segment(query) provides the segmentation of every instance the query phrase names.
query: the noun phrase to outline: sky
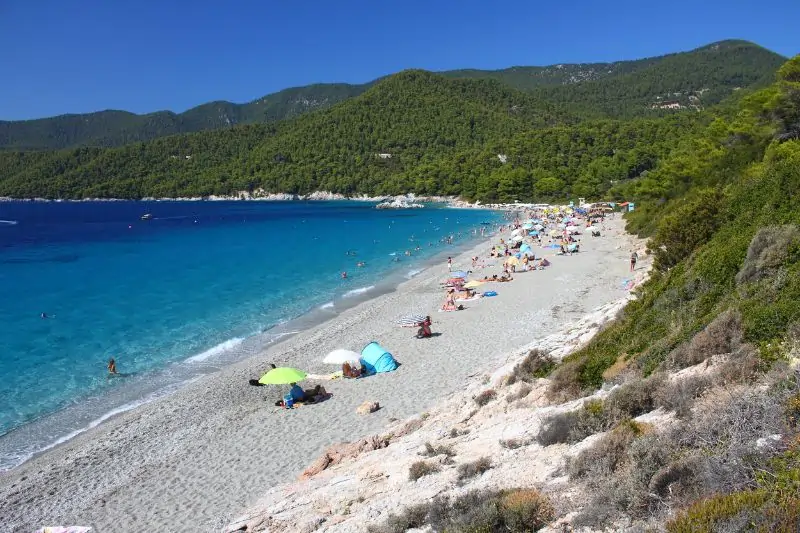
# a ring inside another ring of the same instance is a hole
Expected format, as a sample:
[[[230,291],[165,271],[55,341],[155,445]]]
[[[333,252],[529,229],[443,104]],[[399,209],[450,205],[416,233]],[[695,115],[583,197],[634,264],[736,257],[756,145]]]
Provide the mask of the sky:
[[[733,38],[749,40],[788,57],[800,53],[800,0],[674,0],[670,2],[575,0],[512,0],[504,2],[457,0],[341,0],[337,2],[260,0],[71,0],[0,0],[0,120],[17,120],[112,109],[143,113],[166,109],[178,112],[209,101],[224,100],[242,103],[288,87],[320,82],[361,83],[408,68],[443,70],[459,68],[499,69],[511,66],[624,60],[688,50],[716,41]]]

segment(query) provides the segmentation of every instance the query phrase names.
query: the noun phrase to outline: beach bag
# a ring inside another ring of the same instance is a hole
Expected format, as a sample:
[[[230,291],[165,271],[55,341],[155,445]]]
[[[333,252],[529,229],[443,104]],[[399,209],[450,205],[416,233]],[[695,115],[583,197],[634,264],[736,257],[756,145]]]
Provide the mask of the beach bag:
[[[294,404],[294,399],[291,393],[289,393],[284,396],[284,407],[288,409],[292,409]]]

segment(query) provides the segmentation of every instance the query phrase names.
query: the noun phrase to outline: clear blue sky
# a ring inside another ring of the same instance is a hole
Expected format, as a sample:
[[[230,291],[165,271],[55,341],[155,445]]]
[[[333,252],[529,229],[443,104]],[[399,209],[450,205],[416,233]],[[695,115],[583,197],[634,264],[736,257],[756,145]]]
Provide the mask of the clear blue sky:
[[[501,2],[465,0],[341,0],[337,2],[262,0],[0,0],[0,120],[22,119],[106,109],[124,109],[140,113],[164,109],[180,111],[211,100],[248,101],[283,88],[318,82],[364,82],[408,67],[440,70],[468,67],[491,69],[513,66],[631,59],[685,50],[727,38],[747,39],[787,56],[800,53],[800,0],[674,0],[670,2],[572,0],[521,0]]]

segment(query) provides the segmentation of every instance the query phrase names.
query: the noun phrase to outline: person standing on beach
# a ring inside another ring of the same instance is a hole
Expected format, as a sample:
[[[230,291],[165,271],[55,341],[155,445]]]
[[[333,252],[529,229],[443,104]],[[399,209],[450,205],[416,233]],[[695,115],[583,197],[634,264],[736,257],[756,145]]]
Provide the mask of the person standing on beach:
[[[452,258],[450,257],[448,257],[447,263],[448,267],[448,271],[451,272],[452,272]]]
[[[630,260],[630,270],[632,273],[635,269],[636,264],[638,260],[638,255],[636,251],[634,250],[631,255]]]

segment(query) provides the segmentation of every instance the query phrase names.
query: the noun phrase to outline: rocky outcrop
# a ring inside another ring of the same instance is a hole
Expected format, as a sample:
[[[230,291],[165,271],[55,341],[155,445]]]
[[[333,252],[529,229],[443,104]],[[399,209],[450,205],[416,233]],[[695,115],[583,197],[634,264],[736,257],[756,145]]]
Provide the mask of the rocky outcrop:
[[[352,443],[340,443],[329,447],[317,460],[304,470],[300,477],[301,480],[309,478],[334,465],[336,465],[347,459],[353,459],[366,452],[383,448],[389,445],[389,438],[376,436],[371,436]]]

